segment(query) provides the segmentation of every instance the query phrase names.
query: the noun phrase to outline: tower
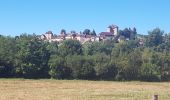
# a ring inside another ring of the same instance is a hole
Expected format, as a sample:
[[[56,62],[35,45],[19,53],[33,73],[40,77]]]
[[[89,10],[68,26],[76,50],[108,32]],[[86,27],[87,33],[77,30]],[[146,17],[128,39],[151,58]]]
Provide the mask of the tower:
[[[107,27],[107,32],[109,32],[113,34],[115,36],[119,35],[118,34],[118,26],[114,25],[111,25]]]

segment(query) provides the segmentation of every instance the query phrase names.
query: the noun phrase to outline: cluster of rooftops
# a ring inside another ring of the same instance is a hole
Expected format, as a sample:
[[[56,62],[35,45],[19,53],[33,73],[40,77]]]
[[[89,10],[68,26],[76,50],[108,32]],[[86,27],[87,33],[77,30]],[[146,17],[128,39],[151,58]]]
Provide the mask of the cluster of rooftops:
[[[55,35],[51,32],[53,31],[49,31],[44,34],[43,34],[39,37],[43,40],[51,42],[61,42],[65,40],[72,39],[77,40],[81,42],[83,44],[87,42],[102,41],[116,39],[118,35],[118,30],[119,32],[118,26],[114,25],[111,25],[107,27],[107,31],[105,32],[100,32],[99,35],[93,34],[87,34],[83,33],[79,32],[81,33],[76,33],[75,31],[69,32],[71,33],[67,33],[64,31],[60,31],[62,32],[58,35]]]

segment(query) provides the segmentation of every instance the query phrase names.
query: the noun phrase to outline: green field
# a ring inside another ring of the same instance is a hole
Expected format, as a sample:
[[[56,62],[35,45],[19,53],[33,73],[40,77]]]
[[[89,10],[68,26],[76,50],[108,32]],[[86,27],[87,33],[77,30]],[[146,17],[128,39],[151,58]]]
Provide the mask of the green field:
[[[155,82],[124,82],[104,81],[94,81],[74,80],[49,80],[51,79],[43,80],[36,80],[16,79],[0,79],[0,100],[153,100],[153,96],[154,94],[158,94],[159,96],[159,100],[170,100],[170,83],[168,82],[157,83]]]

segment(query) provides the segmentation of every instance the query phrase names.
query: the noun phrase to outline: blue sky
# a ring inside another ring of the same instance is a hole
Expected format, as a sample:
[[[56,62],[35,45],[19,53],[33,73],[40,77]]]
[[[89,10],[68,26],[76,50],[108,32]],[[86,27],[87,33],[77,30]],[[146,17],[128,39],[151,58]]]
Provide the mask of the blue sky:
[[[147,34],[147,31],[152,29],[158,27],[166,32],[170,32],[170,0],[0,0],[0,34],[5,35],[10,35],[12,36],[19,35],[22,33],[31,33],[42,34],[50,30],[55,34],[59,33],[61,29],[66,29],[67,32],[73,30],[78,31],[76,32],[82,31],[86,28],[93,29],[98,33],[102,31],[106,31],[106,27],[111,24],[117,24],[122,30],[126,27],[136,27],[139,34]]]

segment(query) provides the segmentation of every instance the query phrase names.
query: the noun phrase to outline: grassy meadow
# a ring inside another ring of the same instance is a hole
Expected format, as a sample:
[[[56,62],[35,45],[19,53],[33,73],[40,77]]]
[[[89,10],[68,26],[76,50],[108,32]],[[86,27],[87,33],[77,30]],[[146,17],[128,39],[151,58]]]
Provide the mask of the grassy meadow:
[[[129,82],[125,82],[105,81],[96,81],[76,80],[55,80],[47,79],[39,80],[19,79],[0,79],[0,100],[153,100],[153,96],[154,94],[158,94],[159,96],[159,100],[170,100],[170,82],[135,82],[137,81]]]

